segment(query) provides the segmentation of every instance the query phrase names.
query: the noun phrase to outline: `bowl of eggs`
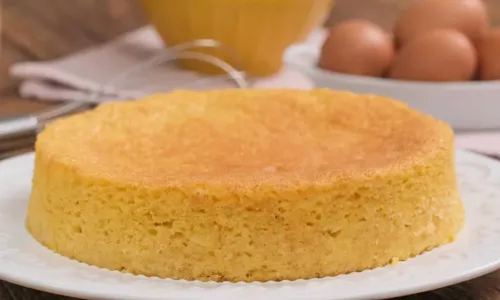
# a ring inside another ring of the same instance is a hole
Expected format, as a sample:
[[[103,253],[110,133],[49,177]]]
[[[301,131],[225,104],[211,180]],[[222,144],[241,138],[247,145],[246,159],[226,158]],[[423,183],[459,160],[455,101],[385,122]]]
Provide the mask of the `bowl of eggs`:
[[[315,31],[305,43],[293,46],[286,52],[285,61],[310,76],[317,87],[351,91],[359,93],[377,94],[398,99],[419,110],[450,123],[455,130],[479,130],[500,128],[500,28],[490,28],[487,9],[481,0],[418,0],[408,7],[399,17],[391,33],[385,31],[377,25],[365,20],[347,20],[332,27]]]

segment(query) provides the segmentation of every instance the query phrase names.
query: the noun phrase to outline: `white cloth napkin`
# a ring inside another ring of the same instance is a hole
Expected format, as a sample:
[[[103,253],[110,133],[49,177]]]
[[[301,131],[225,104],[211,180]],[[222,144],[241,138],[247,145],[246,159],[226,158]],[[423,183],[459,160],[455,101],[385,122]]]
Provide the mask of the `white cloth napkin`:
[[[23,80],[20,87],[20,94],[24,97],[31,97],[46,101],[62,100],[71,101],[91,101],[91,94],[96,91],[102,91],[96,101],[120,100],[156,92],[163,92],[178,88],[203,89],[236,87],[235,83],[225,77],[205,77],[194,72],[179,69],[172,63],[158,64],[142,72],[133,74],[122,81],[111,86],[107,85],[111,80],[160,53],[166,50],[160,38],[151,26],[147,26],[126,34],[107,44],[80,52],[57,60],[42,62],[24,62],[13,65],[10,71],[12,75]],[[271,77],[252,79],[250,87],[257,88],[286,88],[290,87],[308,89],[315,85],[305,76],[289,67],[285,67],[282,71]]]
[[[24,97],[30,97],[45,101],[92,101],[91,96],[94,91],[101,91],[100,96],[94,100],[99,102],[134,98],[144,94],[159,92],[163,92],[177,88],[205,89],[230,87],[235,86],[233,82],[218,78],[206,78],[193,72],[178,69],[172,64],[161,64],[147,70],[147,72],[138,73],[112,86],[106,86],[104,90],[102,85],[107,83],[114,78],[165,49],[160,38],[151,26],[147,26],[126,34],[107,44],[89,49],[60,59],[44,62],[25,62],[13,65],[10,74],[21,79],[20,94]],[[309,78],[289,66],[285,66],[283,70],[274,76],[252,80],[251,87],[256,88],[286,88],[290,87],[308,89],[313,88],[314,84]],[[498,132],[458,133],[456,141],[458,147],[472,150],[493,156],[500,156],[500,131]],[[314,33],[309,40],[314,40]]]

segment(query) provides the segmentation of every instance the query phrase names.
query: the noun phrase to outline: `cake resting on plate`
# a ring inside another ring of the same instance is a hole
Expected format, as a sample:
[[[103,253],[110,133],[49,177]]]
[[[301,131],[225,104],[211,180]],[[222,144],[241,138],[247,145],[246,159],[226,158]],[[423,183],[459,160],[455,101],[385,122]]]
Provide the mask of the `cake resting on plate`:
[[[109,269],[165,278],[210,281],[257,281],[307,279],[370,269],[406,259],[453,240],[464,223],[464,211],[457,187],[454,163],[454,139],[452,131],[447,124],[411,109],[399,102],[382,97],[323,90],[220,90],[205,92],[181,91],[155,95],[137,101],[105,104],[92,111],[58,120],[47,126],[37,139],[33,188],[28,211],[27,226],[33,237],[53,251],[85,263]]]

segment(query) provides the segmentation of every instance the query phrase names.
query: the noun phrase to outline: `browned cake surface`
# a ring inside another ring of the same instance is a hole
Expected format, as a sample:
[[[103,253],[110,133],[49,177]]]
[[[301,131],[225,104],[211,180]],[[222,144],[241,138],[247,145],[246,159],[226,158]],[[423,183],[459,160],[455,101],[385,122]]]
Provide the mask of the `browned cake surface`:
[[[248,91],[228,90],[202,94],[186,91],[154,96],[137,102],[104,105],[92,112],[56,122],[44,133],[44,139],[51,142],[43,147],[48,150],[57,149],[60,161],[71,161],[82,172],[96,173],[111,180],[157,184],[173,184],[179,182],[218,182],[231,181],[237,185],[259,182],[295,184],[296,180],[315,181],[327,181],[338,175],[353,175],[398,168],[405,163],[413,163],[450,142],[453,137],[449,128],[446,124],[409,109],[404,105],[387,99],[321,90],[309,92],[289,91]]]

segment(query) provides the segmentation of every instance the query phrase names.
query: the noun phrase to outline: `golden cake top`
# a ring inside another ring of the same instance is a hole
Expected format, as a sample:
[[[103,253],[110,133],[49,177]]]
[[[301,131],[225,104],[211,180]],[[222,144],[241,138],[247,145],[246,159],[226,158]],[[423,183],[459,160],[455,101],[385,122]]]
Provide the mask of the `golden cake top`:
[[[325,182],[339,176],[364,176],[368,173],[379,173],[398,169],[401,165],[426,159],[430,153],[452,142],[453,134],[448,125],[431,117],[410,109],[404,104],[382,97],[324,90],[219,90],[207,92],[181,91],[154,95],[138,101],[104,104],[92,111],[54,121],[38,137],[36,151],[42,151],[61,163],[73,165],[76,171],[92,176],[96,175],[114,181],[158,185],[169,185],[181,182],[247,183],[251,184],[266,183],[292,184],[298,180],[304,181]]]

